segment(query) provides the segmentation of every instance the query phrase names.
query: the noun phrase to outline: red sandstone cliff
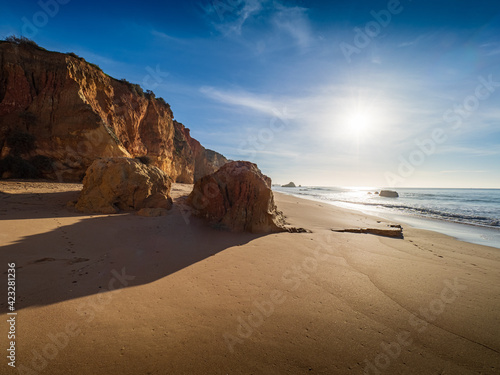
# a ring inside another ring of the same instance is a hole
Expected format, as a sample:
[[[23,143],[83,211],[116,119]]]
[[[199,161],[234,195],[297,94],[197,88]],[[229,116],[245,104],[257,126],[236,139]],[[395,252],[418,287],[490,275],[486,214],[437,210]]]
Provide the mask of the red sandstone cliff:
[[[73,54],[50,52],[29,44],[0,42],[0,159],[14,153],[8,139],[16,134],[31,134],[35,146],[20,157],[26,158],[42,155],[48,157],[52,162],[51,170],[44,173],[44,177],[55,178],[66,181],[79,181],[90,164],[98,157],[125,156],[129,157],[148,156],[154,165],[165,171],[174,181],[190,183],[214,171],[227,162],[223,156],[211,150],[207,150],[191,137],[187,128],[173,119],[173,114],[168,104],[151,93],[144,93],[139,86],[115,79],[105,74],[96,66]]]

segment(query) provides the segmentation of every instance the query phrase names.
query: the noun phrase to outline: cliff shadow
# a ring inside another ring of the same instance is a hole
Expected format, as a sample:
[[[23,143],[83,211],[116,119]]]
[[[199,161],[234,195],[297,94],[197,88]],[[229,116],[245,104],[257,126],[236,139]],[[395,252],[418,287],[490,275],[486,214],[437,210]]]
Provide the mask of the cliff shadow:
[[[225,232],[210,227],[198,218],[190,217],[187,222],[179,205],[175,206],[166,216],[149,218],[128,214],[93,217],[60,219],[55,217],[59,222],[57,227],[46,232],[22,237],[16,241],[0,248],[0,257],[5,268],[2,272],[2,279],[7,282],[7,263],[16,263],[16,309],[47,305],[108,291],[115,288],[137,286],[153,282],[234,246],[245,244],[259,237],[254,234]],[[73,214],[65,209],[57,211],[60,216]],[[19,233],[23,232],[22,226],[31,220],[19,221]],[[0,301],[1,309],[6,305],[6,301]],[[37,220],[46,224],[50,221]],[[18,224],[10,222],[10,226]]]
[[[40,192],[12,193],[0,191],[0,222],[4,220],[13,220],[36,219],[64,217],[81,217],[90,215],[66,208],[68,203],[77,200],[81,190],[73,190],[71,191],[49,192]]]

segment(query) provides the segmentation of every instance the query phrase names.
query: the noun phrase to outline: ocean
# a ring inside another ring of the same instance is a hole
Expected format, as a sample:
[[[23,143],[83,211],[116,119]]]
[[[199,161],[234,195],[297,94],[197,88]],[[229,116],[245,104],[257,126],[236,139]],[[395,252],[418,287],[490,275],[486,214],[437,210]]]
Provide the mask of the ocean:
[[[321,201],[346,208],[357,210],[396,221],[398,220],[418,228],[433,230],[452,236],[460,240],[500,248],[500,189],[465,189],[397,188],[399,198],[391,198],[381,197],[375,193],[378,189],[358,188],[316,187],[304,187],[288,188],[273,186],[273,190],[303,198]]]

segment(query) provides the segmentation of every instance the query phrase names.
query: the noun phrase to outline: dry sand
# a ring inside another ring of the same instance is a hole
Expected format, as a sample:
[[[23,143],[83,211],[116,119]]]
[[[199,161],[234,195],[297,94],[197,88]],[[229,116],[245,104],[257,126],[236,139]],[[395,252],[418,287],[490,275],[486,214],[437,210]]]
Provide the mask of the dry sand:
[[[368,234],[336,233],[330,229],[384,226],[386,221],[324,204],[276,194],[276,202],[292,225],[309,229],[314,233],[257,235],[221,232],[190,216],[182,207],[182,197],[190,191],[191,185],[173,185],[174,209],[165,217],[145,218],[132,214],[83,216],[64,205],[77,197],[82,185],[49,183],[0,181],[0,262],[3,286],[7,284],[7,262],[17,263],[16,370],[8,366],[4,355],[0,365],[0,374],[100,375],[153,374],[361,374],[366,370],[368,374],[500,374],[500,250],[461,242],[443,235],[404,226],[404,239],[393,239]],[[6,292],[0,304],[4,316],[0,337],[2,352],[7,353]]]

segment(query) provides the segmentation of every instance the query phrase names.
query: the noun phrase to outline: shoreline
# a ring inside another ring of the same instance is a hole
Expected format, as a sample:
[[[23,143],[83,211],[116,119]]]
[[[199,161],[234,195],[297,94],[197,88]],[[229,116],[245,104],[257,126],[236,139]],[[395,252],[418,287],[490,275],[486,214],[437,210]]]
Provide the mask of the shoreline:
[[[417,229],[428,230],[446,235],[460,241],[472,244],[487,246],[500,249],[500,228],[496,228],[469,223],[456,222],[443,219],[433,218],[423,216],[413,215],[401,212],[392,212],[374,209],[370,209],[365,206],[361,207],[354,203],[330,201],[307,196],[299,196],[292,192],[272,191],[275,193],[279,193],[303,199],[332,205],[341,208],[382,218],[382,219],[396,221],[409,225]]]
[[[41,375],[125,375],[149,373],[198,374],[216,373],[239,374],[257,373],[276,374],[451,373],[455,374],[494,373],[500,371],[500,318],[497,313],[500,309],[500,255],[495,248],[464,243],[438,233],[404,226],[404,239],[367,234],[333,232],[332,229],[389,225],[393,222],[349,210],[280,193],[275,194],[276,204],[291,225],[308,229],[313,233],[282,233],[258,235],[220,231],[193,216],[185,220],[180,202],[193,186],[174,183],[172,187],[173,207],[166,216],[147,218],[128,213],[112,215],[83,215],[66,208],[66,202],[76,197],[82,185],[70,184],[1,181],[0,186],[0,222],[4,230],[0,234],[0,254],[5,261],[16,262],[18,286],[17,367],[23,366]],[[8,349],[6,335],[0,337],[0,346]],[[0,308],[5,311],[6,301],[0,301]]]

